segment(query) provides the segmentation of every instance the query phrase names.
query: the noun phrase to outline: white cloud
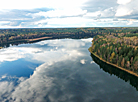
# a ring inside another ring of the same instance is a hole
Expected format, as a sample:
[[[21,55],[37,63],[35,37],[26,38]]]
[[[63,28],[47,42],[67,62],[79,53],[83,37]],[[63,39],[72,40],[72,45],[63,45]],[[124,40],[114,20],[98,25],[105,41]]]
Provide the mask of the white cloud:
[[[132,1],[133,0],[117,0],[118,5],[119,4],[123,4],[124,5]]]
[[[67,1],[63,0],[20,0],[22,1],[16,0],[3,0],[5,1],[1,1],[0,5],[0,9],[28,9],[43,8],[45,7],[50,8],[68,8],[72,7],[74,8],[82,6],[87,0],[65,0]]]
[[[115,16],[123,16],[130,15],[132,12],[133,11],[125,7],[119,7],[116,12]]]
[[[96,62],[92,61],[89,63],[92,64]]]
[[[3,100],[3,97],[8,97],[10,95],[9,92],[10,94],[12,90],[13,92],[14,86],[13,82],[9,82],[5,81],[4,82],[0,82],[0,100]]]
[[[86,17],[96,17],[101,14],[101,11],[98,11],[94,12],[90,12],[83,16]]]
[[[77,56],[81,56],[84,55],[76,50],[72,50],[72,48],[77,48],[81,46],[85,46],[85,42],[83,41],[77,41],[69,39],[67,40],[48,40],[36,43],[41,45],[48,44],[48,46],[54,47],[56,48],[46,49],[37,48],[29,47],[30,48],[26,47],[20,47],[12,46],[14,47],[5,48],[0,50],[0,62],[9,61],[13,61],[18,60],[18,59],[27,57],[26,59],[29,60],[28,58],[28,55],[30,59],[31,57],[31,60],[36,60],[36,62],[39,58],[39,61],[44,62],[48,60],[53,60],[57,58],[61,58],[62,59],[68,58],[68,56],[73,57]],[[73,46],[70,42],[74,43]],[[63,46],[65,48],[67,49],[63,49]],[[59,47],[62,47],[62,48],[59,49]],[[50,55],[52,54],[53,56]]]
[[[94,20],[92,19],[88,19],[81,17],[66,17],[64,18],[52,18],[44,20],[41,20],[33,23],[36,25],[42,23],[40,24],[44,24],[44,28],[45,27],[87,27],[88,26],[89,28],[89,25],[86,24],[92,24]],[[46,26],[45,24],[46,22],[47,24]]]
[[[116,21],[108,22],[109,21],[110,20],[106,20],[107,22],[102,22],[105,19],[115,19],[113,18],[120,19],[118,18],[125,19],[138,19],[137,13],[138,11],[138,5],[137,7],[138,1],[136,0],[86,0],[38,0],[26,0],[22,1],[16,0],[4,0],[0,5],[0,28],[18,28],[33,27],[35,28],[40,27],[44,28],[49,27],[47,28],[54,27],[52,28],[61,27],[98,27],[102,26],[100,27],[121,26],[116,24],[118,23],[113,23]],[[136,23],[135,24],[136,27],[138,24]],[[123,26],[124,23],[120,24]],[[103,23],[101,25],[100,22],[101,22]]]
[[[0,21],[0,24],[3,24],[10,23],[10,21]]]
[[[48,46],[55,47],[49,50],[46,50],[46,49],[41,53],[35,54],[35,56],[32,56],[32,59],[37,60],[44,62],[48,60],[54,61],[58,58],[60,58],[60,60],[64,60],[70,58],[75,58],[76,55],[76,57],[78,56],[82,56],[83,54],[77,50],[72,49],[75,48],[79,48],[81,46],[85,46],[85,45],[84,41],[77,41],[70,39],[66,39],[68,40],[53,40],[43,41],[36,44],[38,44],[42,45],[47,44]],[[71,44],[74,43],[73,45]],[[73,43],[70,43],[71,42]]]
[[[116,8],[115,7],[111,7],[111,8],[106,9],[102,12],[101,13],[102,17],[114,17],[114,16],[116,12]]]
[[[129,15],[129,18],[128,19],[133,19],[134,18],[134,19],[137,19],[138,18],[137,15],[138,13],[137,12],[138,12],[138,6],[137,6],[138,1],[137,0],[132,0],[132,1],[124,5],[120,5],[117,7],[116,15],[114,15],[120,17],[120,16],[126,16]],[[127,18],[126,19],[127,19]]]
[[[81,59],[83,60],[80,60],[81,65],[82,64],[86,64],[86,60],[85,59]]]
[[[75,8],[71,8],[67,9],[58,9],[45,12],[41,12],[33,14],[29,14],[27,15],[32,15],[33,17],[34,18],[38,16],[43,16],[47,18],[48,17],[62,17],[66,16],[64,17],[69,16],[76,16],[85,14],[87,11],[88,10],[83,10],[79,8],[73,9]]]
[[[82,41],[87,42],[92,42],[93,38],[90,38],[86,39],[81,39]]]
[[[0,62],[7,61],[13,61],[17,60],[21,58],[24,58],[25,56],[25,54],[33,54],[39,51],[40,51],[40,49],[32,48],[23,48],[25,47],[19,48],[15,47],[11,47],[9,48],[5,48],[0,50]]]

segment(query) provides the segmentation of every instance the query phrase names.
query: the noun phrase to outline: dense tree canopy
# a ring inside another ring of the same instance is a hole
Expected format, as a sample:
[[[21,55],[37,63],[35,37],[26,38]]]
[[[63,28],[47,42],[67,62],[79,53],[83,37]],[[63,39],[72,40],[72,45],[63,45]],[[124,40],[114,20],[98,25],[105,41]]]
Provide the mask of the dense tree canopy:
[[[120,33],[117,33],[115,36],[112,32],[112,34],[99,35],[94,37],[91,50],[100,57],[105,60],[109,62],[117,65],[124,68],[135,72],[138,73],[138,42],[137,29],[136,32],[132,37],[129,36],[128,38],[127,34],[131,35],[127,32],[124,35],[122,32],[122,36]]]
[[[111,37],[114,37],[119,36],[121,40],[122,37],[125,39],[124,42],[125,43],[131,44],[134,45],[138,45],[136,37],[138,36],[138,29],[133,27],[132,28],[120,27],[116,28],[112,27],[110,28],[42,28],[30,29],[26,28],[22,29],[0,29],[0,47],[3,47],[6,43],[11,44],[13,42],[18,44],[19,43],[23,43],[30,42],[30,39],[33,39],[45,37],[49,37],[51,39],[68,38],[87,38],[92,37],[98,35],[105,35],[109,34],[110,35],[114,35]],[[133,39],[129,39],[126,37],[133,37]],[[134,43],[130,42],[133,40],[134,40]],[[116,40],[119,42],[120,40]]]

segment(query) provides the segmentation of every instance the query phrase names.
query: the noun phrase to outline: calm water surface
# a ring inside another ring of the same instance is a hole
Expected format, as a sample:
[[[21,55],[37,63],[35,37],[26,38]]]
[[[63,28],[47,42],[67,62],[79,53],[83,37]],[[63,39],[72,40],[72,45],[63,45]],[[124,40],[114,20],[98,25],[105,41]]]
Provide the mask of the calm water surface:
[[[126,81],[123,77],[127,74],[121,74],[121,78],[119,72],[120,71],[115,71],[118,74],[114,74],[114,71],[105,68],[109,66],[107,66],[104,68],[101,67],[93,61],[93,59],[87,49],[91,46],[91,38],[87,39],[69,39],[51,40],[47,40],[32,44],[24,44],[17,46],[13,46],[6,48],[0,50],[0,101],[7,102],[138,102],[138,98],[137,83],[135,82],[135,78],[131,77],[133,80],[133,84],[129,77]]]

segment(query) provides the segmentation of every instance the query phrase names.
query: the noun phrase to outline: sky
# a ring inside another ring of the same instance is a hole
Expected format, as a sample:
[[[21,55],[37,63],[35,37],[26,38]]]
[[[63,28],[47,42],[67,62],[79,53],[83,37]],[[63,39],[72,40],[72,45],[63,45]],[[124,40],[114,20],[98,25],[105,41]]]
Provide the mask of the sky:
[[[0,4],[0,28],[54,28],[75,27],[137,27],[138,25],[138,8],[137,3],[138,5],[138,0],[2,0]]]

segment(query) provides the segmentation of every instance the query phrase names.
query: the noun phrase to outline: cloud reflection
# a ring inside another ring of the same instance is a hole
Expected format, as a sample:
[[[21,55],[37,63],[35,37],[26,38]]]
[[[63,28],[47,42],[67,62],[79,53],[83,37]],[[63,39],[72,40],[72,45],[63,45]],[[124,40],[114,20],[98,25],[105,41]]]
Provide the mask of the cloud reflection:
[[[85,59],[81,59],[83,60],[80,60],[81,65],[82,64],[86,64],[86,60]]]
[[[14,47],[5,48],[0,50],[0,62],[9,61],[13,61],[17,60],[21,58],[25,58],[27,54],[33,54],[39,51],[41,51],[37,48],[32,48],[22,47],[20,48],[16,47],[12,46]]]
[[[36,68],[33,74],[27,79],[23,77],[10,77],[5,75],[1,76],[1,80],[5,78],[5,80],[0,82],[0,92],[0,100],[8,101],[6,100],[8,100],[12,102],[29,101],[40,102],[45,100],[48,101],[55,101],[56,98],[60,101],[64,101],[68,99],[69,97],[73,97],[73,94],[68,93],[59,98],[57,95],[59,92],[57,91],[63,91],[65,87],[59,84],[60,89],[59,90],[54,87],[59,85],[55,84],[61,82],[67,84],[66,82],[68,82],[67,79],[69,78],[73,79],[73,76],[72,78],[70,77],[80,70],[76,69],[76,72],[74,72],[74,67],[73,67],[71,62],[69,61],[77,61],[78,56],[79,57],[84,56],[84,52],[81,51],[82,47],[85,47],[86,43],[90,43],[89,41],[93,40],[92,39],[78,40],[66,39],[63,39],[59,40],[48,40],[39,42],[34,44],[14,46],[7,48],[1,49],[0,52],[0,62],[2,63],[6,61],[15,61],[20,59],[23,58],[28,61],[36,61],[43,62],[43,64],[42,64]],[[69,71],[73,71],[71,75],[68,75]],[[65,72],[66,73],[62,73],[62,71]],[[67,69],[70,67],[70,70]],[[78,63],[80,63],[79,60]],[[78,66],[81,67],[81,65]],[[60,74],[61,71],[61,75]]]
[[[0,62],[9,61],[14,61],[19,59],[22,58],[30,57],[31,55],[31,59],[38,60],[44,62],[49,59],[50,60],[55,58],[59,58],[60,56],[60,58],[65,55],[68,56],[73,56],[75,57],[77,55],[81,55],[83,54],[79,52],[78,53],[77,48],[82,47],[80,46],[85,46],[85,42],[93,41],[91,40],[93,39],[89,39],[85,40],[87,39],[81,41],[81,40],[65,39],[61,39],[63,40],[48,40],[39,42],[33,45],[28,46],[24,47],[23,45],[23,47],[19,47],[13,46],[14,47],[5,48],[0,50]],[[37,48],[36,49],[37,45],[41,45],[43,47],[41,48]],[[42,45],[47,45],[48,47],[48,48],[44,46]],[[75,47],[76,49],[74,49]],[[52,53],[52,57],[51,55]]]

